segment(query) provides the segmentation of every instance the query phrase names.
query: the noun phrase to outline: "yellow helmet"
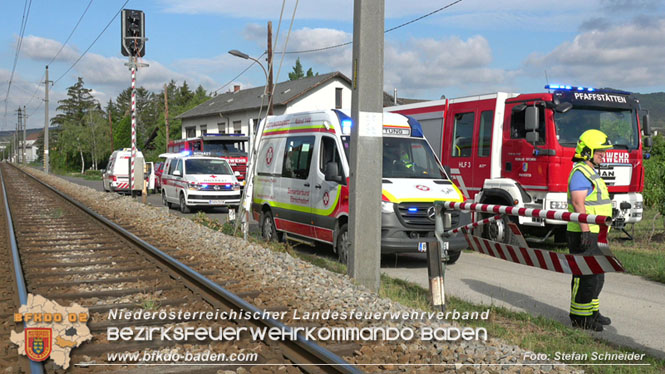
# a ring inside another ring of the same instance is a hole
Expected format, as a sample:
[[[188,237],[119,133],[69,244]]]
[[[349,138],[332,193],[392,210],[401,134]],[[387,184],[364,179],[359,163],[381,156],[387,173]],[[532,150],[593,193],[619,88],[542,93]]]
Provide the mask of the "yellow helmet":
[[[575,157],[587,160],[592,160],[596,150],[606,149],[610,149],[613,147],[606,134],[601,131],[595,129],[591,129],[584,132],[579,138],[575,152]]]

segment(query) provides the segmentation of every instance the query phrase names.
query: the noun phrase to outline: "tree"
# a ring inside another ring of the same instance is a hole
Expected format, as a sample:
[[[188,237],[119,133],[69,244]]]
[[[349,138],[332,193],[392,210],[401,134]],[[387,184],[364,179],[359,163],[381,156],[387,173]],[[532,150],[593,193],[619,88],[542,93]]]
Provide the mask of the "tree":
[[[99,160],[106,154],[97,147],[108,137],[106,132],[99,129],[100,118],[104,117],[99,103],[93,97],[90,89],[84,87],[83,79],[79,77],[76,83],[67,89],[67,98],[59,101],[56,110],[58,114],[52,119],[52,123],[58,126],[60,131],[53,144],[54,152],[53,158],[56,165],[63,166],[67,169],[79,166],[79,160],[82,174],[85,170],[86,158],[91,161],[93,168],[97,167]]]
[[[289,78],[289,80],[295,80],[300,79],[306,77],[312,77],[316,75],[318,75],[318,73],[313,73],[311,66],[307,71],[307,74],[303,73],[303,68],[299,58],[297,58],[292,72],[288,74]]]

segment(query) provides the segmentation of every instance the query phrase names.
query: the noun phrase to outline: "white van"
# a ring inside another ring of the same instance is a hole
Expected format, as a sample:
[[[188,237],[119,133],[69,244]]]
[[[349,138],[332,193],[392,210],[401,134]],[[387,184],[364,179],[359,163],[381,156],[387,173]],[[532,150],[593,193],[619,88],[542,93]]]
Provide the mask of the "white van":
[[[346,262],[349,244],[348,237],[349,155],[352,120],[346,113],[338,110],[327,110],[268,117],[259,127],[260,135],[253,186],[252,217],[260,223],[262,235],[266,240],[281,239],[284,234],[291,239],[322,242],[331,244],[342,262]],[[399,114],[383,113],[383,156],[382,211],[377,213],[382,215],[382,253],[423,252],[427,242],[434,242],[434,200],[462,202],[463,196],[457,187],[452,183],[423,135],[420,124],[414,119]],[[454,262],[462,249],[468,247],[462,236],[453,238],[449,243],[450,262]],[[470,216],[453,212],[452,222],[454,226],[469,223]]]
[[[102,175],[103,187],[104,191],[110,192],[130,193],[129,186],[130,188],[130,172],[131,148],[125,148],[123,149],[114,151],[111,155],[106,169]],[[144,158],[142,152],[137,151],[135,161],[135,180],[134,191],[142,191],[144,180]]]
[[[159,157],[167,157],[161,179],[162,187],[162,203],[170,208],[174,205],[178,206],[183,213],[188,213],[194,205],[200,207],[211,206],[224,206],[237,210],[241,196],[241,186],[238,182],[236,175],[227,161],[216,157],[192,156],[185,154],[163,154]]]

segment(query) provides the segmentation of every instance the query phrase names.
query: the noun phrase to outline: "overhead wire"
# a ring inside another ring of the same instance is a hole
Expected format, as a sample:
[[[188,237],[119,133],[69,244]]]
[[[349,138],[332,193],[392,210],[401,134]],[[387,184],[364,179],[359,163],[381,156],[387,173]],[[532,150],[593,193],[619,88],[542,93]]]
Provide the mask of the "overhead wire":
[[[119,10],[114,15],[108,23],[104,28],[93,41],[71,66],[58,78],[53,82],[54,85],[59,81],[79,62],[87,53],[94,45],[104,33],[116,18],[120,14],[122,10],[129,1],[130,0],[126,0]]]
[[[31,7],[32,0],[26,0],[24,3],[23,15],[19,31],[19,37],[17,43],[16,50],[12,70],[8,84],[6,96],[4,101],[5,103],[5,111],[4,115],[5,119],[5,125],[7,124],[8,104],[8,100],[15,72],[16,67],[19,57],[26,26],[27,26],[27,20],[28,20]]]
[[[463,1],[464,0],[456,0],[442,7],[416,18],[391,28],[384,31],[384,34],[398,29],[418,21],[435,14],[453,6]],[[354,42],[351,41],[343,43],[319,48],[297,51],[291,51],[281,52],[284,54],[297,54],[318,52],[337,48],[350,45]]]

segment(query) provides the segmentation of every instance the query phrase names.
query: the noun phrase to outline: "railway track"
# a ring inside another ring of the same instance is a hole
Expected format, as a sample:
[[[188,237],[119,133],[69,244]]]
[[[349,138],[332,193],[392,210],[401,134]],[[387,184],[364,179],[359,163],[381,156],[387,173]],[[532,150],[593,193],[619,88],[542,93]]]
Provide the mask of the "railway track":
[[[158,249],[120,226],[93,212],[13,167],[3,163],[0,169],[10,211],[27,292],[39,295],[65,306],[77,303],[88,309],[90,316],[88,326],[94,338],[72,351],[69,372],[145,372],[145,367],[130,365],[108,365],[108,352],[200,353],[212,351],[235,355],[236,360],[204,362],[191,366],[170,366],[158,368],[163,372],[215,373],[220,371],[272,372],[279,366],[288,373],[305,372],[351,373],[359,371],[331,351],[304,339],[256,342],[247,334],[238,334],[237,339],[219,340],[189,338],[183,341],[157,340],[120,342],[107,335],[109,327],[119,328],[140,326],[176,328],[228,328],[237,332],[239,327],[274,327],[289,331],[280,321],[269,318],[242,318],[190,320],[179,315],[174,319],[109,320],[110,311],[180,311],[221,313],[230,311],[261,312],[245,300],[254,298],[265,292],[238,284],[227,276],[223,278],[214,271],[195,272],[197,260],[188,252],[156,237],[151,242],[163,249]],[[3,337],[12,329],[20,333],[22,326],[10,323],[12,312],[18,310],[19,296],[14,285],[14,273],[10,261],[3,261],[0,265],[3,288],[0,298]],[[0,365],[27,371],[26,360],[18,357],[16,346],[1,338]],[[8,224],[3,201],[0,221],[2,237],[9,238]],[[46,373],[62,372],[50,362],[43,366]],[[10,243],[4,240],[0,244],[0,249],[8,253],[12,249]],[[281,307],[276,303],[272,311],[278,312]]]

